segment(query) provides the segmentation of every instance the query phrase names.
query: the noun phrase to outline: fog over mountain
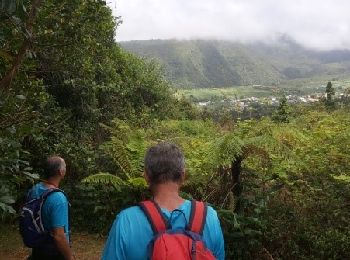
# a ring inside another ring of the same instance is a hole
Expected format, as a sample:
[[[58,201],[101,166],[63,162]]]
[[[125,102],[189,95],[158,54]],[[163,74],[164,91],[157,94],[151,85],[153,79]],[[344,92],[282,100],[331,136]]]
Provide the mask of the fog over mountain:
[[[120,42],[121,46],[127,50],[144,57],[154,59],[164,66],[168,78],[176,87],[223,87],[245,85],[278,85],[282,82],[298,79],[327,78],[350,78],[350,50],[338,50],[324,51],[307,49],[287,36],[282,36],[271,45],[263,42],[243,43],[228,41],[206,40],[147,40]]]
[[[237,0],[117,0],[110,0],[109,5],[113,8],[114,15],[122,17],[123,23],[117,30],[116,41],[155,39],[211,39],[230,40],[248,43],[259,41],[270,43],[275,42],[282,35],[286,34],[305,47],[322,50],[339,49],[350,49],[350,17],[348,13],[350,9],[350,1],[346,0]]]

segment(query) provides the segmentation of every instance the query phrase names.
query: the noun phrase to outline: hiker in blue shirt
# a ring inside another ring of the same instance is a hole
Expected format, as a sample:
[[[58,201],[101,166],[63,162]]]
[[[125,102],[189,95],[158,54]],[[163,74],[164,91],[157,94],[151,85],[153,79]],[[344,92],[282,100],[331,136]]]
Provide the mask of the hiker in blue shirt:
[[[173,230],[186,227],[189,223],[191,207],[191,202],[180,197],[179,193],[181,185],[184,180],[185,166],[183,154],[174,144],[166,143],[161,143],[150,148],[147,152],[145,158],[145,178],[153,195],[153,200],[161,209],[161,211],[171,226]],[[139,206],[133,206],[122,211],[118,214],[110,230],[108,238],[103,252],[102,259],[107,260],[125,259],[130,260],[149,259],[149,250],[148,246],[154,237],[154,233],[148,219],[145,214]],[[223,236],[218,217],[216,212],[213,208],[208,206],[205,223],[203,230],[202,239],[207,247],[217,259],[224,259],[225,257]]]
[[[70,246],[69,235],[69,222],[68,209],[69,205],[66,196],[61,192],[56,192],[49,194],[43,205],[42,212],[42,220],[44,228],[49,231],[53,241],[48,241],[47,244],[32,249],[32,255],[27,259],[32,260],[69,260],[74,259]],[[44,172],[44,180],[38,184],[34,185],[28,193],[28,199],[32,199],[39,198],[43,193],[49,189],[53,189],[58,188],[61,181],[64,177],[66,173],[66,165],[64,160],[57,156],[52,156],[47,159],[46,164],[46,168]]]

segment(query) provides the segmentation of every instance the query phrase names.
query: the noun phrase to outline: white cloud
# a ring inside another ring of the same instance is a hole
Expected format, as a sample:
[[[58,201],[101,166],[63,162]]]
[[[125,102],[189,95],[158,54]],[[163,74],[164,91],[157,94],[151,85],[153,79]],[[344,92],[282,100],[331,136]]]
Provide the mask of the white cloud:
[[[259,40],[270,41],[282,34],[287,34],[306,47],[322,49],[345,48],[350,50],[350,17],[348,13],[350,9],[350,1],[346,0],[115,0],[110,3],[116,16],[122,16],[123,23],[117,30],[117,41],[127,40],[160,39],[177,38],[181,39],[204,38],[225,39],[246,42]]]

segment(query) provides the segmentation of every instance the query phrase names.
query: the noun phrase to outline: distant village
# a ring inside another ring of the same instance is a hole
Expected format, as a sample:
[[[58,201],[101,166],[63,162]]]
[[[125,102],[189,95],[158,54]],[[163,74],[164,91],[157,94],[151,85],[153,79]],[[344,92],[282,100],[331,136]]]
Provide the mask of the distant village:
[[[244,109],[255,105],[259,105],[278,106],[280,97],[273,96],[265,97],[257,97],[251,96],[253,97],[241,98],[242,99],[232,98],[219,101],[222,102],[230,102],[234,106],[239,109]],[[317,93],[309,95],[286,95],[287,102],[291,104],[306,103],[312,103],[320,101],[323,98],[325,98],[325,93]],[[213,101],[202,101],[197,103],[201,107],[210,105]],[[344,98],[345,93],[335,93],[334,98],[340,99]]]

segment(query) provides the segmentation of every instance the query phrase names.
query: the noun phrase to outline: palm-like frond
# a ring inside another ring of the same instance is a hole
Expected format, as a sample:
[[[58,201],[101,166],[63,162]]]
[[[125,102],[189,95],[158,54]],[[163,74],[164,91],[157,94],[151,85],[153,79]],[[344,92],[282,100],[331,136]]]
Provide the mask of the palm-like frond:
[[[120,190],[121,187],[129,184],[119,177],[115,175],[113,175],[109,173],[104,173],[102,172],[97,174],[91,175],[87,177],[82,180],[83,183],[100,184],[109,184],[113,185],[115,189]]]
[[[83,183],[98,184],[108,184],[112,185],[115,189],[120,191],[121,187],[126,186],[133,187],[131,188],[143,189],[147,188],[147,184],[144,178],[140,177],[130,178],[126,180],[124,180],[117,176],[109,173],[102,173],[102,172],[97,174],[91,175],[87,177],[82,180]]]

